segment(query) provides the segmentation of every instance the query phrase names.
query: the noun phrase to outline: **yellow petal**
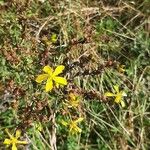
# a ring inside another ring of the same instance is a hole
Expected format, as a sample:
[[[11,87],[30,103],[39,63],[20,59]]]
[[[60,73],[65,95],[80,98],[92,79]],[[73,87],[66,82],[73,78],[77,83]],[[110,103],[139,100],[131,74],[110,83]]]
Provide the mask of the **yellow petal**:
[[[70,132],[72,135],[78,132],[81,133],[83,131],[77,126],[70,126],[69,134]]]
[[[16,132],[16,139],[18,139],[20,137],[21,133],[20,129],[19,131],[18,129]]]
[[[52,34],[51,39],[52,43],[56,43],[57,39],[57,35],[56,34]]]
[[[69,107],[74,107],[74,108],[79,106],[79,102],[81,101],[77,100],[76,101],[72,101],[68,102]]]
[[[124,70],[125,66],[126,65],[120,65],[122,66],[118,66],[118,72],[123,73],[125,72],[125,68]]]
[[[118,68],[118,70],[120,73],[124,73],[125,71],[126,70],[122,68]]]
[[[35,126],[36,130],[37,130],[41,132],[43,129],[43,128],[40,122],[36,122],[38,123],[35,123]]]
[[[62,124],[65,126],[69,125],[68,124],[66,121],[62,120],[61,123]]]
[[[121,96],[120,94],[116,96],[115,101],[116,103],[120,103],[122,98],[122,94]]]
[[[13,139],[15,137],[9,133],[8,129],[5,129],[6,132],[10,138],[11,139]]]
[[[75,128],[77,132],[81,133],[82,131],[77,125],[76,128]]]
[[[119,86],[117,85],[115,85],[114,88],[117,93],[119,93]]]
[[[76,100],[76,96],[72,93],[69,94],[70,100]]]
[[[54,77],[53,79],[56,83],[64,85],[67,85],[67,80],[65,78],[61,77]]]
[[[48,75],[52,75],[53,71],[53,69],[49,66],[45,66],[43,69],[44,72],[50,74]]]
[[[48,78],[48,74],[42,74],[38,76],[35,81],[38,83],[41,83],[42,81],[47,79]]]
[[[21,141],[17,140],[17,144],[27,144],[29,143],[25,141]]]
[[[69,130],[69,133],[73,135],[74,134],[76,133],[72,126],[71,126]]]
[[[3,143],[4,144],[10,145],[12,142],[13,141],[9,139],[5,139]]]
[[[46,85],[46,92],[51,91],[53,87],[53,81],[50,79],[48,79]]]
[[[59,88],[59,84],[57,83],[55,83],[57,88]]]
[[[125,104],[123,100],[121,102],[121,106],[124,107],[125,107]]]
[[[12,149],[13,150],[17,150],[16,144],[14,143],[13,142]]]
[[[65,66],[61,65],[57,66],[57,67],[54,72],[53,75],[53,76],[57,76],[58,74],[62,73],[63,69],[64,71]]]
[[[109,92],[107,92],[103,95],[109,97],[115,96],[117,95]]]
[[[81,117],[79,118],[73,122],[77,123],[83,121],[84,118]]]

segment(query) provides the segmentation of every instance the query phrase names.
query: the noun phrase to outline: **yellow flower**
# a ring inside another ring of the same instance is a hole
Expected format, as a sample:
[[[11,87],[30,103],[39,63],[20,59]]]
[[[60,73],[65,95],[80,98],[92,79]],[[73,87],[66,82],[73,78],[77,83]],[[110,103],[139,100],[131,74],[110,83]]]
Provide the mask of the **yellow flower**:
[[[117,67],[118,72],[120,73],[124,73],[125,71],[124,67],[125,69],[125,65],[121,65]]]
[[[63,71],[65,67],[63,65],[59,65],[59,67],[58,65],[54,71],[53,70],[50,66],[45,66],[43,69],[43,70],[45,73],[46,74],[42,74],[37,77],[36,80],[37,83],[41,83],[43,80],[47,80],[46,87],[45,86],[46,92],[51,91],[54,86],[54,81],[57,88],[60,86],[58,85],[67,85],[67,80],[63,77],[58,77],[59,74],[63,72],[61,71]]]
[[[127,96],[125,92],[123,91],[119,91],[119,87],[118,86],[114,86],[114,88],[116,92],[116,94],[108,92],[105,93],[105,96],[110,97],[116,97],[115,100],[116,103],[121,103],[121,106],[124,107],[125,107],[125,102],[124,104],[123,97],[126,96]]]
[[[73,121],[72,120],[68,122],[67,122],[63,120],[61,122],[63,125],[67,127],[68,125],[69,129],[69,133],[73,134],[71,135],[78,133],[78,132],[81,133],[82,131],[77,125],[77,123],[81,122],[81,120],[82,122],[84,118],[81,117]]]
[[[18,138],[20,137],[21,133],[20,129],[19,131],[18,129],[16,132],[15,138],[12,134],[9,133],[8,129],[5,129],[6,132],[10,138],[11,139],[5,139],[3,143],[7,145],[12,145],[12,150],[17,150],[16,144],[29,144],[25,141],[19,141]]]
[[[79,97],[76,97],[78,96],[72,93],[70,93],[68,99],[67,101],[66,99],[66,103],[63,103],[69,108],[73,108],[71,107],[75,108],[78,107],[80,102]]]
[[[52,44],[57,42],[57,35],[55,34],[51,34],[53,35],[49,38],[51,39],[49,39],[45,36],[42,37],[43,42],[48,46],[52,45]]]
[[[56,34],[52,34],[51,39],[52,43],[56,43],[57,41],[57,35]]]

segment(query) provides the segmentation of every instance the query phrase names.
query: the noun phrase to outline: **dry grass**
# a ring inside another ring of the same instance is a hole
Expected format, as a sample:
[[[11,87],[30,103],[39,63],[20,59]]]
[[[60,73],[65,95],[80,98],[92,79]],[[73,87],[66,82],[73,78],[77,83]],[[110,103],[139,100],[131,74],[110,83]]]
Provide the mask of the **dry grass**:
[[[149,50],[150,44],[149,32],[150,34],[149,9],[150,3],[148,0],[126,1],[121,0],[113,1],[108,0],[96,1],[70,0],[56,1],[47,0],[43,3],[39,1],[32,0],[22,1],[2,1],[0,3],[0,42],[0,94],[0,140],[3,141],[6,137],[4,132],[4,128],[9,128],[13,130],[19,128],[25,132],[26,137],[30,143],[25,149],[49,150],[47,149],[73,150],[81,149],[89,150],[106,149],[115,150],[146,150],[150,147],[149,136],[149,128],[150,124],[149,119],[149,110],[150,102],[149,95],[150,85],[149,72],[150,68],[149,63],[150,52]],[[35,78],[42,68],[47,64],[54,67],[60,64],[65,65],[66,69],[64,72],[69,82],[68,86],[60,90],[55,90],[50,94],[43,92],[42,85],[36,85]],[[71,110],[73,120],[79,116],[84,116],[85,120],[81,125],[82,133],[76,136],[68,136],[67,131],[59,124],[62,118],[69,119],[68,111],[63,108],[62,103],[70,91],[80,94],[82,102],[77,111]],[[103,96],[106,91],[112,91],[115,84],[117,84],[129,95],[125,99],[126,107],[122,108],[111,100]],[[125,65],[126,73],[120,73],[117,68],[122,65]],[[50,39],[53,34],[57,34],[57,43],[52,43]],[[43,129],[40,133],[35,126],[40,122]],[[4,148],[1,142],[0,147]]]

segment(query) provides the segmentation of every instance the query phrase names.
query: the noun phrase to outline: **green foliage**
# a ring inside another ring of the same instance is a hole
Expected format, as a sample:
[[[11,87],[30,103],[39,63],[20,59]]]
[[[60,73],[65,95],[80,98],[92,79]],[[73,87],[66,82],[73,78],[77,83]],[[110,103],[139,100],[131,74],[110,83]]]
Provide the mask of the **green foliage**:
[[[16,1],[18,0],[8,1],[0,0],[0,148],[5,149],[3,143],[4,139],[8,138],[5,132],[5,128],[9,128],[14,131],[18,129],[22,130],[24,135],[21,140],[25,138],[28,142],[27,149],[36,150],[45,150],[54,149],[56,145],[58,150],[82,150],[86,149],[95,150],[99,149],[104,150],[124,149],[125,147],[129,149],[141,149],[146,150],[150,147],[149,134],[149,130],[150,122],[148,117],[150,100],[149,101],[150,65],[149,60],[150,54],[149,21],[148,13],[150,4],[148,0],[142,1],[139,0],[135,1],[103,1],[100,3],[97,1],[67,1],[62,1],[58,2],[49,0],[41,1]],[[64,65],[65,69],[61,72],[60,76],[66,78],[68,83],[65,87],[60,84],[59,89],[54,83],[54,88],[49,92],[45,92],[45,81],[38,85],[35,81],[38,75],[43,73],[41,69],[48,65],[54,68],[60,65]],[[107,97],[105,93],[115,93],[114,85],[119,85],[119,91],[124,91],[128,97],[121,96],[125,103],[125,107],[123,108],[115,102],[115,97]],[[76,107],[67,107],[71,105],[69,94],[72,93],[79,98],[80,102]],[[85,119],[73,128],[69,123],[83,117]],[[78,133],[73,135],[68,131],[72,128],[77,129]],[[62,120],[66,121],[68,125],[63,125]],[[122,72],[120,72],[120,67],[124,65]],[[78,132],[82,129],[81,133]]]

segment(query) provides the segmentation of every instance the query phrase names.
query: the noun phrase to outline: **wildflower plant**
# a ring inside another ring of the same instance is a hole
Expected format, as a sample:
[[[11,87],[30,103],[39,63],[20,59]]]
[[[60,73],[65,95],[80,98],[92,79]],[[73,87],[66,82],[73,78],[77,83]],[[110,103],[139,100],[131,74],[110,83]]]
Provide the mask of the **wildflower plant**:
[[[0,14],[0,49],[0,125],[2,129],[13,127],[17,127],[22,130],[26,130],[26,136],[29,141],[22,141],[21,132],[18,130],[12,134],[6,129],[6,137],[3,131],[0,132],[0,140],[4,141],[0,146],[0,150],[7,149],[17,150],[24,144],[31,143],[24,148],[41,150],[50,149],[54,150],[59,149],[126,149],[123,147],[128,147],[128,149],[149,149],[150,142],[148,133],[149,125],[149,71],[149,48],[150,42],[149,33],[150,29],[149,16],[149,0],[140,1],[116,1],[116,5],[110,1],[93,1],[88,1],[86,4],[84,0],[78,1],[59,1],[56,3],[49,0],[28,1],[14,0],[12,1],[0,0],[1,13]],[[126,97],[128,93],[129,101],[129,110],[115,109],[111,109],[107,103],[109,99],[120,108],[125,107]],[[39,73],[34,79],[40,89],[32,82],[33,76],[38,70],[36,64],[46,64],[48,63],[52,64],[42,66]],[[121,89],[118,84],[114,86],[114,82],[121,84],[122,82],[126,88],[130,91],[126,94],[125,89]],[[73,135],[82,133],[82,136],[74,136],[67,138],[66,134]],[[63,65],[52,67],[61,62]],[[82,129],[82,122],[85,126]],[[104,90],[110,87],[110,90]],[[58,119],[60,124],[57,124]],[[45,92],[43,94],[43,87]]]
[[[21,141],[17,139],[20,137],[21,133],[21,131],[19,130],[16,131],[16,135],[14,136],[7,130],[9,129],[5,129],[5,130],[8,135],[10,139],[8,139],[6,138],[3,143],[4,144],[8,145],[12,145],[12,150],[17,150],[17,146],[15,145],[20,144],[27,144],[29,143],[25,141]]]
[[[44,36],[43,37],[42,39],[47,46],[49,46],[56,43],[57,41],[57,35],[56,34],[52,34],[52,37],[51,35],[50,40],[48,37]]]
[[[115,97],[115,100],[113,100],[117,103],[121,103],[121,106],[124,107],[125,107],[125,102],[124,104],[123,97],[128,95],[123,91],[119,91],[119,87],[120,86],[116,85],[115,84],[114,89],[116,93],[106,92],[105,95],[107,97]]]
[[[80,102],[79,96],[78,95],[73,93],[69,93],[68,98],[64,104],[66,106],[69,108],[77,108],[79,106]]]
[[[59,67],[58,65],[54,71],[53,70],[50,66],[45,66],[43,69],[43,70],[45,73],[37,76],[39,77],[36,78],[36,82],[39,83],[40,83],[45,80],[47,80],[45,88],[46,92],[47,92],[51,91],[54,87],[55,85],[58,89],[60,85],[67,85],[67,80],[63,77],[59,77],[58,75],[62,73],[62,72],[65,68],[65,66],[61,65],[59,65]]]
[[[62,125],[63,125],[68,128],[69,128],[69,134],[73,135],[79,133],[83,132],[82,131],[82,129],[78,127],[78,125],[77,124],[83,121],[84,118],[80,117],[79,118],[75,120],[65,121],[63,120],[61,121]]]

